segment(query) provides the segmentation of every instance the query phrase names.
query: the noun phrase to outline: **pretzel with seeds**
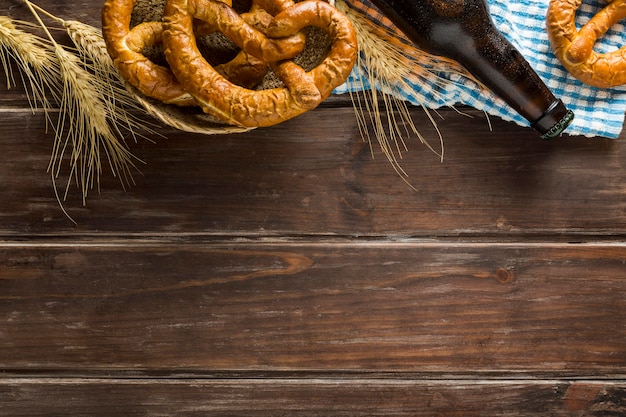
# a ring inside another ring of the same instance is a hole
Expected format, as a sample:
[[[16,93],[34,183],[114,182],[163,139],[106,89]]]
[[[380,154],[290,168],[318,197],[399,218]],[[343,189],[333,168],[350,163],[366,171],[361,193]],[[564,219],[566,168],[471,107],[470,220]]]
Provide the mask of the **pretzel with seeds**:
[[[551,45],[557,57],[568,71],[575,77],[586,84],[602,88],[615,87],[626,83],[626,45],[613,52],[601,54],[594,51],[593,47],[597,39],[608,31],[610,27],[626,16],[626,0],[607,0],[609,4],[586,23],[581,29],[577,30],[575,22],[576,10],[582,5],[582,0],[551,0],[549,6],[546,20],[548,33]]]
[[[166,29],[163,34],[166,58],[175,76],[189,93],[198,101],[205,112],[227,122],[247,127],[269,126],[287,120],[315,107],[332,93],[333,89],[345,81],[355,62],[357,49],[356,34],[349,20],[328,3],[317,0],[306,0],[296,4],[289,0],[256,0],[259,6],[274,16],[264,33],[249,26],[229,5],[213,0],[168,0],[165,5],[164,22]],[[193,31],[193,18],[209,22],[237,44],[244,51],[267,62],[285,87],[256,91],[238,86],[221,76],[199,53]],[[309,26],[316,26],[327,32],[331,40],[330,51],[318,66],[308,71],[291,61],[294,54],[275,41],[291,38],[298,35],[302,29]]]

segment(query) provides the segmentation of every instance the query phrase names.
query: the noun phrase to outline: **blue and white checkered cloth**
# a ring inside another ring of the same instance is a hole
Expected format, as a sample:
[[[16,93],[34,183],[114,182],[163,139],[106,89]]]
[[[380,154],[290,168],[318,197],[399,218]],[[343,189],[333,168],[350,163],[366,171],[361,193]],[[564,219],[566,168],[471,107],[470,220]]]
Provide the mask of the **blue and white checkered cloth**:
[[[545,19],[549,0],[487,0],[490,13],[496,26],[502,33],[521,53],[557,98],[561,98],[567,107],[575,113],[574,120],[565,133],[572,135],[596,136],[612,138],[618,137],[622,129],[626,110],[626,86],[609,89],[599,89],[585,85],[567,73],[553,53],[547,36]],[[422,77],[414,83],[409,82],[410,88],[404,88],[395,94],[411,103],[432,108],[461,104],[470,106],[523,126],[529,126],[528,122],[494,94],[465,79],[453,74],[437,74],[430,85],[426,85]],[[621,21],[598,41],[594,49],[600,53],[616,50],[625,44],[626,26]],[[334,92],[341,93],[370,87],[361,75],[367,72],[356,66],[347,82]],[[582,5],[577,14],[577,24],[582,25],[602,7],[606,5],[605,0],[594,0]],[[370,15],[374,9],[369,0],[344,0],[350,7]],[[446,77],[451,81],[442,87],[440,77]],[[379,13],[373,20],[380,19]]]

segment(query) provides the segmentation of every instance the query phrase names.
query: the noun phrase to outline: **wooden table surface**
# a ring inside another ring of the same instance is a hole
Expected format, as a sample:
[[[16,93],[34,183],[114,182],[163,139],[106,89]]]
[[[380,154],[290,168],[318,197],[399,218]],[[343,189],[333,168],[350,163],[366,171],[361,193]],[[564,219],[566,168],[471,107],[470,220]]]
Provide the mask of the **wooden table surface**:
[[[64,203],[76,226],[63,214],[55,198],[47,168],[53,140],[41,112],[31,113],[22,88],[0,89],[0,416],[76,415],[93,416],[379,416],[626,416],[626,133],[616,140],[567,136],[545,143],[534,131],[493,118],[471,109],[442,109],[437,117],[446,150],[443,161],[411,135],[401,163],[414,190],[399,177],[378,148],[362,141],[350,101],[339,97],[296,119],[277,126],[234,135],[203,136],[162,128],[163,135],[131,144],[132,152],[144,161],[135,185],[125,191],[105,169],[100,192],[93,190],[84,207],[76,190]],[[99,26],[99,0],[40,0],[38,4],[58,15]],[[410,111],[421,132],[437,145],[437,137],[421,107]],[[2,0],[0,15],[29,18],[20,1]]]

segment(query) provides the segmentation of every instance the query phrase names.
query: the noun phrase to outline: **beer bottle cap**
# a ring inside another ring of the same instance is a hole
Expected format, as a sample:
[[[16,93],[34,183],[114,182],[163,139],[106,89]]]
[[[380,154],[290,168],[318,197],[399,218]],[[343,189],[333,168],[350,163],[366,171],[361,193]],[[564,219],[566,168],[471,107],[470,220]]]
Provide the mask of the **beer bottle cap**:
[[[531,126],[540,133],[542,139],[548,140],[558,136],[568,127],[574,118],[574,113],[570,110],[566,108],[562,101],[559,99],[554,101],[542,116],[531,124]]]

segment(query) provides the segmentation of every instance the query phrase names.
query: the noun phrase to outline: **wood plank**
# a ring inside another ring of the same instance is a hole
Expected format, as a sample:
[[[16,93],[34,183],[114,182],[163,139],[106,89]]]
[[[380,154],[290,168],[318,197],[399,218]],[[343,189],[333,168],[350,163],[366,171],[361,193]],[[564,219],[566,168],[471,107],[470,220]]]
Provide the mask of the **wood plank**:
[[[103,3],[101,0],[77,0],[73,1],[61,0],[38,0],[33,3],[66,20],[79,20],[88,24],[100,27],[101,23],[100,11]],[[0,15],[7,15],[15,19],[33,21],[32,16],[25,5],[19,0],[8,0],[0,5]],[[53,24],[53,22],[42,15],[43,20],[48,24]]]
[[[127,191],[106,171],[100,193],[93,191],[84,208],[75,187],[65,206],[79,224],[76,228],[59,209],[46,171],[53,139],[44,133],[43,119],[26,112],[3,112],[0,130],[0,193],[5,197],[0,207],[0,235],[79,233],[194,233],[240,235],[337,235],[341,236],[384,235],[423,236],[491,235],[500,237],[524,235],[597,235],[624,234],[626,230],[626,141],[573,138],[543,142],[529,129],[515,127],[501,121],[494,121],[491,133],[479,111],[469,111],[473,119],[444,110],[442,128],[447,153],[443,162],[414,139],[402,163],[417,191],[406,185],[376,148],[373,159],[368,144],[362,141],[351,108],[321,108],[281,125],[244,134],[208,137],[165,131],[169,139],[156,139],[156,144],[143,141],[131,147],[146,164],[136,179],[137,185]],[[421,108],[412,113],[425,130],[430,128]]]
[[[626,384],[605,382],[545,381],[496,381],[481,383],[461,380],[445,381],[330,379],[326,380],[272,379],[205,380],[201,379],[165,380],[88,379],[68,380],[54,378],[49,380],[11,379],[0,381],[0,415],[15,417],[32,417],[48,415],[97,416],[123,415],[128,416],[162,415],[167,416],[204,416],[208,415],[235,416],[274,416],[278,415],[303,416],[461,416],[466,417],[495,415],[518,416],[620,416],[625,412]]]
[[[558,244],[372,243],[195,243],[135,243],[106,241],[80,244],[20,243],[3,245],[0,254],[0,368],[8,372],[95,369],[175,372],[181,369],[197,372],[241,371],[352,370],[466,374],[583,375],[602,377],[623,377],[626,366],[626,283],[624,276],[626,246],[618,243],[577,245]]]

